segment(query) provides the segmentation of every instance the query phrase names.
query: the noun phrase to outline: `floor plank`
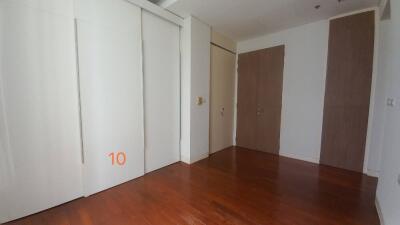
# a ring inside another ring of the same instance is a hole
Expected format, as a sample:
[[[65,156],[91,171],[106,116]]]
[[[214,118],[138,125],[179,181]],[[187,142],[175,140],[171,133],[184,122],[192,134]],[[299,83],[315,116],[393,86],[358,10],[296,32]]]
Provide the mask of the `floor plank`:
[[[305,162],[241,148],[230,148],[213,155],[209,158],[189,166],[183,163],[177,163],[146,175],[140,178],[87,198],[82,198],[49,210],[6,224],[10,225],[170,225],[185,224],[198,225],[248,224],[289,225],[379,225],[379,220],[374,204],[377,179],[356,173],[334,168]]]

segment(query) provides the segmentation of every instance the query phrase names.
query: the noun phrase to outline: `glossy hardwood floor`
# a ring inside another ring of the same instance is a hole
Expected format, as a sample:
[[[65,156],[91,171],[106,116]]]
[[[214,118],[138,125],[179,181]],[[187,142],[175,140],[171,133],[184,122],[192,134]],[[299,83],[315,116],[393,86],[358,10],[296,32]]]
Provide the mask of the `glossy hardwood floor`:
[[[190,166],[182,163],[178,163],[151,173],[143,177],[90,197],[77,200],[35,215],[7,224],[9,225],[148,225],[205,224],[209,225],[236,224],[297,225],[378,225],[379,221],[374,203],[377,180],[360,174],[276,156],[265,153],[243,149],[230,148],[215,154],[208,158]]]

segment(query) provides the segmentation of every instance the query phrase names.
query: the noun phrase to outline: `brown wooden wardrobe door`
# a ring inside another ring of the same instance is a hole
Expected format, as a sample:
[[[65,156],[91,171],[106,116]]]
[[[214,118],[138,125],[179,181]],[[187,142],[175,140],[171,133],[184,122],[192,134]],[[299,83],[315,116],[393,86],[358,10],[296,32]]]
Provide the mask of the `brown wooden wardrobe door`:
[[[282,96],[284,55],[284,46],[273,47],[275,48],[264,49],[239,55],[239,65],[238,72],[239,76],[238,83],[238,103],[237,126],[237,146],[277,154],[279,150],[281,118]]]
[[[281,116],[282,100],[283,74],[284,58],[284,46],[275,47],[262,50],[258,52],[260,63],[258,78],[257,95],[257,150],[277,154],[279,153],[280,139]]]
[[[257,87],[258,79],[259,61],[258,52],[252,52],[248,53],[239,54],[238,63],[238,93],[237,116],[237,134],[236,145],[242,147],[252,149],[256,149],[256,142],[257,106]]]
[[[374,37],[374,32],[375,16],[373,11],[332,20],[330,24],[330,30],[328,63],[325,98],[321,153],[320,163],[359,172],[363,172],[363,166],[365,150],[369,111],[373,65]]]

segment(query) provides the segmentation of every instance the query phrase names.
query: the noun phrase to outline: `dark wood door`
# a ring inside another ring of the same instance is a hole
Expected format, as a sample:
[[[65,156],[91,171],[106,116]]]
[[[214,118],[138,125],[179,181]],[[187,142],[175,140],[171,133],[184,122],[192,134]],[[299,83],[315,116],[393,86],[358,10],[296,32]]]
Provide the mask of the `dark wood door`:
[[[279,153],[281,119],[282,97],[283,76],[284,54],[284,46],[265,49],[239,55],[239,66],[238,97],[237,145],[243,147],[262,151],[277,154]]]
[[[240,146],[246,148],[253,149],[257,148],[256,140],[257,136],[256,134],[257,118],[257,87],[258,79],[259,61],[258,52],[252,52],[248,53],[240,54],[238,60],[238,92],[237,115],[237,138],[236,142],[237,146]]]
[[[324,112],[321,156],[320,163],[359,172],[363,172],[363,165],[364,159],[369,112],[371,88],[373,66],[374,36],[374,26],[375,22],[374,13],[373,11],[332,20],[330,25],[329,49]]]
[[[284,46],[279,46],[277,47],[271,48],[260,51],[258,56],[260,60],[257,93],[257,150],[278,154],[279,153],[280,139],[281,114],[282,102],[283,71],[284,55]]]

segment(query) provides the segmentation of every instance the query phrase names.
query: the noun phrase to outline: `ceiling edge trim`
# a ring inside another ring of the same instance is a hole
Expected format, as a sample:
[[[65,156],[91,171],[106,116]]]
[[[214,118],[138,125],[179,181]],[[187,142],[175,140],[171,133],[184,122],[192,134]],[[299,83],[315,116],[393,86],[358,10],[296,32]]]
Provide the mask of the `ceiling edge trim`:
[[[371,11],[377,11],[379,10],[378,6],[373,6],[375,7],[370,7],[358,10],[352,11],[350,12],[337,15],[328,19],[329,21],[332,20],[344,17],[353,15],[366,12]]]
[[[161,7],[150,2],[146,0],[124,0],[135,5],[152,13],[180,26],[183,26],[183,18],[180,17],[168,11]]]

